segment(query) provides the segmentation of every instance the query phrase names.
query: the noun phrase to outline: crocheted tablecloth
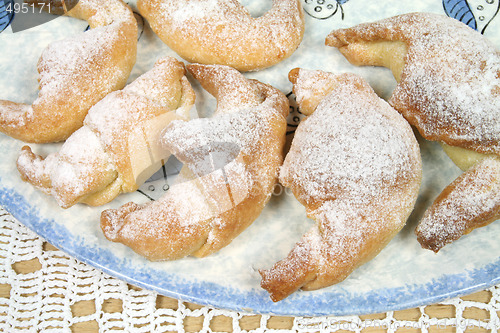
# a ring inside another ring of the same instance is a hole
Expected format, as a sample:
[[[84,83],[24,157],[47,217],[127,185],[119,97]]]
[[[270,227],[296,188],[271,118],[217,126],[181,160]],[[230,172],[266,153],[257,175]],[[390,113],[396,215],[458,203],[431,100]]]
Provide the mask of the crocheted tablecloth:
[[[135,287],[75,259],[60,251],[15,220],[6,210],[0,208],[0,332],[106,332],[112,329],[127,332],[230,332],[262,332],[269,329],[279,332],[372,332],[379,329],[390,332],[434,332],[438,329],[450,332],[498,332],[500,328],[500,285],[466,297],[450,299],[441,303],[405,310],[345,317],[285,317],[249,314],[201,306],[162,296],[155,292]],[[246,74],[275,86],[288,94],[292,88],[286,77],[290,68],[299,67],[337,72],[352,71],[367,77],[378,93],[386,97],[395,84],[390,71],[377,68],[362,68],[349,65],[337,50],[324,46],[324,38],[331,29],[349,26],[410,11],[427,11],[445,14],[470,23],[472,17],[477,17],[477,29],[490,39],[496,46],[500,45],[500,21],[498,0],[445,0],[397,1],[303,0],[306,20],[306,36],[301,46],[291,58],[268,71]],[[14,34],[6,28],[0,37],[2,74],[9,72],[0,85],[3,99],[31,102],[36,98],[36,62],[40,53],[48,43],[85,30],[87,23],[62,17],[36,28]],[[132,1],[127,1],[135,11],[139,26],[138,61],[131,76],[130,81],[147,70],[158,57],[175,54],[155,36]],[[24,213],[25,208],[19,200],[28,186],[19,179],[14,161],[23,143],[4,138],[4,143],[10,147],[9,154],[2,152],[10,173],[3,171],[4,199]],[[255,16],[261,15],[272,3],[267,0],[240,0]],[[53,214],[50,204],[56,204],[41,193],[34,202],[27,200],[28,204]],[[442,178],[437,174],[427,182],[441,189],[452,179]],[[491,238],[491,229],[482,228],[480,239],[488,239],[495,245],[497,240]],[[289,118],[289,126],[296,126],[299,120],[298,109],[294,109]],[[436,168],[427,168],[427,173],[441,172],[445,167],[438,163]],[[73,220],[72,226],[82,221],[79,209]],[[433,196],[428,185],[423,191],[428,198]],[[46,227],[41,217],[38,226]],[[15,199],[13,193],[20,194]]]
[[[357,316],[335,317],[285,317],[249,314],[195,305],[159,295],[154,292],[138,288],[112,277],[61,252],[18,222],[4,208],[0,211],[0,332],[30,331],[35,332],[106,332],[110,330],[133,332],[262,332],[270,330],[277,332],[324,332],[328,331],[369,332],[374,330],[392,332],[403,329],[407,332],[432,332],[438,329],[442,332],[500,332],[500,286],[496,286],[466,297],[450,299],[441,303],[405,310]]]

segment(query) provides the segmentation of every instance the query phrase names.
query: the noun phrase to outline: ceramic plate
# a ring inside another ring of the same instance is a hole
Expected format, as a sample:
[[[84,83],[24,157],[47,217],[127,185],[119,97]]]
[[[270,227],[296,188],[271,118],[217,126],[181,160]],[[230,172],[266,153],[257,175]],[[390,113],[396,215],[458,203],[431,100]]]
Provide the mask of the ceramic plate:
[[[495,223],[477,230],[445,248],[437,254],[421,249],[413,233],[416,223],[437,194],[460,173],[442,152],[437,144],[420,140],[424,164],[424,180],[417,205],[406,227],[375,259],[355,271],[347,280],[334,286],[313,292],[300,291],[280,302],[274,304],[260,287],[258,269],[268,268],[276,261],[284,257],[300,237],[313,223],[305,217],[304,209],[287,190],[277,186],[273,197],[257,221],[222,251],[203,259],[187,258],[172,262],[149,262],[122,245],[107,241],[100,230],[99,219],[102,209],[117,207],[129,201],[142,202],[159,197],[168,187],[180,166],[172,160],[137,192],[121,196],[105,207],[91,208],[80,204],[64,211],[54,200],[21,181],[14,164],[23,143],[0,134],[0,203],[20,221],[54,245],[71,255],[112,275],[138,286],[154,290],[165,295],[200,304],[233,310],[282,315],[332,315],[363,314],[407,308],[439,301],[454,296],[465,294],[500,283],[500,243],[496,237],[500,231],[500,223]],[[500,49],[500,17],[495,18],[499,4],[498,0],[456,1],[416,1],[410,0],[382,1],[339,0],[335,1],[303,0],[306,13],[306,32],[302,45],[292,57],[270,69],[245,75],[273,85],[288,94],[292,91],[286,75],[291,68],[299,67],[337,72],[355,72],[365,77],[381,97],[388,98],[395,84],[390,72],[382,68],[357,68],[350,65],[335,49],[324,46],[324,37],[333,29],[413,11],[425,11],[451,15],[480,30]],[[49,42],[84,31],[87,23],[63,17],[28,30],[13,33],[8,26],[0,35],[0,98],[31,104],[37,94],[36,62],[42,50]],[[151,31],[138,14],[140,30],[138,60],[129,81],[149,69],[159,56],[174,55]],[[199,90],[194,115],[203,116],[213,111],[214,99]],[[245,0],[252,15],[260,15],[272,6],[269,0]],[[31,145],[36,152],[44,155],[59,148],[59,144]],[[292,106],[289,122],[291,133],[302,115]]]

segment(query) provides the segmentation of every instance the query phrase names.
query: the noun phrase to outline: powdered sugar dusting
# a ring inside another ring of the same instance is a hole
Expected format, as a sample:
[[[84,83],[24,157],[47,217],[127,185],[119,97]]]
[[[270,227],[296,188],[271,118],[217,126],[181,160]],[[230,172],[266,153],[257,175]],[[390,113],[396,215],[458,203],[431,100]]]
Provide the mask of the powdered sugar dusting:
[[[73,96],[77,96],[76,101],[80,100],[80,103],[84,103],[86,99],[80,99],[89,92],[85,90],[80,86],[68,83],[74,82],[74,76],[82,76],[88,80],[90,85],[99,85],[96,79],[104,79],[95,75],[96,73],[92,71],[94,65],[100,58],[99,62],[110,63],[110,57],[109,47],[113,47],[120,36],[115,33],[109,33],[111,29],[117,29],[117,23],[114,27],[99,27],[77,36],[50,44],[42,54],[39,64],[40,78],[40,98],[61,98],[68,88]]]
[[[151,23],[153,29],[163,41],[188,61],[208,64],[212,63],[232,66],[240,70],[253,70],[267,67],[284,59],[293,53],[300,43],[304,29],[304,21],[301,5],[297,0],[287,0],[273,1],[273,7],[261,17],[253,18],[248,11],[236,0],[179,1],[175,0],[143,0],[138,4],[141,11]]]
[[[96,135],[88,127],[82,127],[66,140],[58,153],[48,155],[44,160],[38,157],[34,158],[24,149],[17,160],[18,168],[23,176],[45,193],[53,196],[61,207],[68,207],[87,194],[99,190],[103,182],[106,184],[116,178],[117,174],[113,163],[109,156],[103,149]]]
[[[123,89],[109,94],[90,109],[84,120],[84,125],[70,136],[61,147],[60,151],[49,155],[44,159],[33,154],[26,147],[18,161],[18,168],[23,178],[56,198],[61,206],[68,207],[79,201],[84,201],[88,195],[99,195],[104,192],[105,196],[102,200],[111,200],[121,192],[134,191],[138,181],[131,165],[144,155],[136,154],[135,148],[140,147],[146,155],[149,147],[145,137],[154,135],[146,123],[153,119],[159,124],[169,121],[172,117],[160,118],[170,111],[175,112],[170,106],[178,107],[182,100],[183,91],[180,82],[185,79],[183,64],[172,58],[166,58],[157,62],[154,68],[134,81],[134,83]],[[161,93],[159,89],[143,94],[142,86],[149,84],[167,87]],[[147,166],[152,164],[156,161],[145,160],[141,163]],[[136,139],[135,132],[140,132],[142,141]],[[169,101],[168,106],[161,105],[163,100]],[[112,187],[113,193],[106,192],[108,186]],[[131,148],[130,141],[135,145]],[[188,100],[186,104],[193,102]]]
[[[285,118],[276,110],[275,101],[279,97],[286,98],[275,90],[270,96],[254,96],[253,103],[250,103],[251,97],[244,94],[238,97],[243,101],[242,105],[228,109],[232,101],[227,95],[218,97],[224,107],[211,118],[201,118],[188,121],[174,121],[168,125],[163,134],[162,142],[165,148],[174,154],[184,165],[175,185],[159,200],[141,206],[129,214],[125,205],[117,211],[123,211],[125,215],[117,218],[117,213],[109,214],[110,218],[105,221],[111,231],[107,236],[130,245],[135,250],[151,259],[176,259],[200,251],[213,252],[226,245],[255,219],[269,199],[276,180],[278,167],[281,162],[285,131]],[[162,244],[153,250],[141,245],[147,238]],[[218,77],[210,77],[211,83],[217,82]],[[245,91],[242,87],[232,87],[239,91]],[[207,66],[204,70],[209,71],[212,67]]]
[[[215,16],[225,17],[227,10],[237,8],[236,4],[229,2],[228,1],[226,6],[220,6],[218,0],[210,0],[206,1],[187,1],[189,2],[176,1],[171,4],[164,3],[159,7],[166,12],[171,12],[172,22],[177,29],[185,29],[187,21],[196,20],[205,20],[210,19]],[[219,23],[223,25],[223,22]]]
[[[385,25],[387,30],[392,30],[392,39],[405,41],[409,46],[401,81],[394,92],[390,102],[413,124],[417,126],[424,137],[475,150],[479,152],[500,154],[500,54],[484,36],[456,20],[441,15],[417,13],[386,20],[369,27],[376,30]]]
[[[263,286],[269,290],[273,299],[280,299],[304,285],[308,288],[318,288],[342,281],[357,267],[378,253],[404,225],[417,197],[421,176],[421,164],[418,144],[408,123],[384,101],[378,97],[365,81],[353,74],[345,74],[337,77],[324,72],[300,70],[294,90],[300,103],[308,103],[307,98],[315,98],[319,90],[323,97],[326,92],[310,83],[321,81],[328,77],[329,94],[323,98],[313,113],[300,124],[295,134],[290,150],[280,171],[280,179],[283,184],[290,187],[295,195],[306,207],[307,215],[318,223],[305,235],[288,257],[263,274]],[[287,281],[294,269],[302,271],[304,266],[308,267],[298,283]],[[300,256],[297,247],[307,251]]]
[[[103,2],[92,0],[81,0],[67,15],[86,20],[93,29],[73,37],[51,43],[42,53],[37,65],[39,76],[39,93],[31,108],[27,108],[25,113],[15,115],[24,120],[3,124],[4,132],[23,141],[44,143],[62,141],[66,139],[81,126],[88,110],[102,98],[112,91],[123,88],[136,60],[137,31],[135,19],[129,7],[119,0]],[[10,121],[13,116],[4,117]]]
[[[276,111],[262,104],[258,106],[244,108],[234,113],[221,113],[211,118],[195,119],[188,122],[174,121],[166,129],[163,137],[163,141],[166,148],[174,153],[179,159],[195,168],[194,173],[199,175],[213,172],[214,166],[225,167],[232,164],[231,160],[237,156],[244,161],[252,161],[246,166],[255,184],[255,189],[260,187],[261,177],[266,180],[271,170],[267,170],[264,161],[269,159],[268,152],[262,149],[270,139],[269,135],[272,130],[269,122],[276,117]],[[229,185],[235,188],[247,188],[248,184],[237,184],[237,180],[249,182],[243,178],[236,177]],[[200,160],[204,160],[209,155],[210,163],[199,163]],[[268,142],[271,148],[275,143]]]
[[[473,229],[485,225],[500,216],[500,161],[496,158],[487,158],[477,164],[463,174],[448,186],[437,200],[426,212],[416,231],[420,242],[426,247],[436,251],[467,233]]]
[[[290,152],[281,170],[281,178],[284,182],[301,188],[301,199],[307,202],[321,200],[332,200],[340,197],[361,200],[380,195],[380,190],[404,180],[409,180],[416,175],[415,157],[418,152],[413,135],[407,123],[397,117],[392,109],[382,100],[371,94],[367,95],[358,91],[354,85],[343,86],[332,91],[319,105],[314,114],[305,120],[303,125],[299,126]]]
[[[119,91],[108,95],[92,108],[89,112],[85,120],[85,125],[93,130],[97,131],[103,146],[109,149],[117,145],[117,141],[123,141],[123,145],[127,143],[126,135],[122,135],[124,130],[133,131],[132,124],[139,124],[143,121],[151,117],[147,110],[151,109],[151,101],[145,97],[136,95],[134,98],[127,98],[128,92]]]
[[[209,0],[207,1],[163,1],[159,7],[165,18],[173,24],[173,29],[186,33],[190,37],[194,38],[198,41],[204,41],[208,44],[214,41],[209,35],[217,36],[218,43],[221,47],[225,44],[229,44],[231,48],[244,47],[249,50],[262,47],[260,38],[264,38],[268,42],[267,47],[277,46],[282,52],[286,52],[291,34],[300,35],[301,27],[296,24],[300,22],[299,15],[296,5],[291,5],[296,0],[274,1],[272,10],[259,19],[252,18],[247,10],[236,0],[225,1],[217,0]],[[265,21],[266,25],[260,26],[259,21]],[[245,45],[242,43],[250,43]]]
[[[207,146],[210,143],[234,143],[240,150],[243,154],[248,155],[254,154],[252,141],[262,133],[269,129],[268,125],[260,120],[261,116],[253,110],[249,109],[245,109],[237,113],[225,114],[221,114],[215,118],[194,119],[188,123],[179,121],[175,121],[165,130],[163,141],[169,148],[179,152],[179,159],[195,160],[194,156],[184,155],[198,152],[192,148]],[[198,135],[191,135],[188,133],[195,133]]]

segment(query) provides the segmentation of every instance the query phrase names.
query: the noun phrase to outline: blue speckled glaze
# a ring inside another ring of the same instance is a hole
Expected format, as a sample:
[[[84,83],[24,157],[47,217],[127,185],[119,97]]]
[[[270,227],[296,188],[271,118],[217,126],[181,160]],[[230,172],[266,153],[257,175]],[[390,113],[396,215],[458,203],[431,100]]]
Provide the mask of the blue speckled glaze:
[[[154,195],[148,192],[123,195],[104,207],[88,207],[80,204],[63,211],[51,198],[20,179],[14,163],[23,144],[0,133],[0,204],[25,225],[57,247],[78,259],[132,284],[187,301],[219,308],[270,314],[306,316],[364,314],[402,309],[437,302],[447,298],[465,294],[500,283],[500,242],[492,236],[500,234],[500,222],[477,230],[443,249],[437,254],[421,249],[412,231],[424,211],[441,190],[460,173],[443,153],[438,145],[420,139],[424,168],[424,176],[421,193],[408,224],[376,258],[358,269],[345,282],[314,292],[297,292],[281,302],[273,303],[260,285],[258,269],[267,268],[284,256],[312,223],[305,216],[304,208],[286,191],[279,197],[273,197],[258,220],[228,246],[212,256],[202,259],[186,258],[174,262],[156,263],[149,262],[122,245],[110,242],[103,237],[99,224],[100,211],[109,208],[115,208],[129,201],[143,202]],[[365,77],[381,97],[388,97],[395,84],[391,72],[380,68],[351,66],[337,50],[324,46],[324,38],[332,30],[407,12],[424,11],[446,14],[442,2],[434,0],[399,0],[380,2],[352,1],[329,1],[333,15],[326,18],[306,15],[306,34],[301,46],[290,58],[269,69],[245,74],[274,86],[288,94],[292,90],[287,75],[290,69],[298,67],[336,72],[353,72]],[[36,63],[41,52],[48,43],[85,30],[86,24],[65,16],[25,33],[11,33],[8,28],[0,34],[0,99],[30,103],[36,98],[37,86]],[[158,57],[167,55],[176,56],[146,26],[139,44],[137,62],[129,81],[151,68]],[[500,49],[500,18],[496,15],[499,1],[492,1],[489,7],[480,0],[468,0],[472,15],[482,22],[477,28]],[[195,87],[197,91],[196,113],[202,117],[214,103],[208,95]],[[270,2],[266,0],[241,0],[259,14]],[[56,145],[29,145],[38,153],[44,155],[57,149]],[[9,68],[9,79],[3,77]],[[342,6],[334,14],[337,3]],[[292,116],[290,125],[296,125]]]

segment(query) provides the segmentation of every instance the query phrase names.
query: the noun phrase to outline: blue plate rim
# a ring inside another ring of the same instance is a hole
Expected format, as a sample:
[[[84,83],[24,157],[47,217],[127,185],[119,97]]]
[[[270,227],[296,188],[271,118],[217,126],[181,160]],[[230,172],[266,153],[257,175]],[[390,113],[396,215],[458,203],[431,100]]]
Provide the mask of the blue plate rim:
[[[440,302],[453,297],[461,296],[485,289],[500,283],[500,259],[481,268],[468,271],[467,273],[445,275],[428,283],[407,285],[403,288],[386,288],[355,295],[347,295],[333,290],[329,292],[316,295],[312,293],[306,298],[292,296],[280,302],[273,303],[264,290],[253,289],[249,292],[240,291],[210,282],[177,281],[175,275],[165,276],[165,272],[160,272],[150,268],[149,273],[138,271],[124,264],[123,260],[114,256],[109,249],[97,247],[89,248],[82,239],[75,238],[71,233],[53,220],[39,218],[38,208],[30,205],[22,195],[15,191],[2,187],[0,191],[0,205],[21,223],[62,251],[75,258],[110,275],[136,286],[187,302],[191,302],[201,305],[241,312],[271,315],[292,316],[332,316],[361,315],[406,309]]]

